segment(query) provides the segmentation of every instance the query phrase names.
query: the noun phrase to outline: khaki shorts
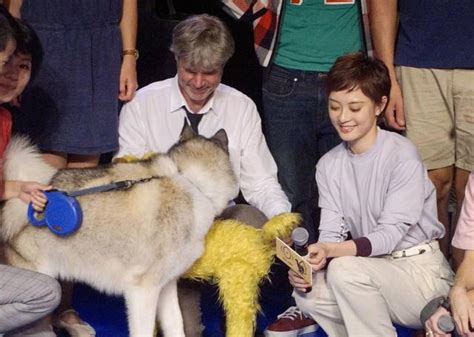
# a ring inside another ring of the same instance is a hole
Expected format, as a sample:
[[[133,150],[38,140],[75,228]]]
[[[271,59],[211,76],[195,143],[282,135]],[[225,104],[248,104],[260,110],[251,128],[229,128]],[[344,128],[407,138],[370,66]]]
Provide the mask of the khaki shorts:
[[[407,132],[408,138],[416,145],[425,164],[429,170],[446,167],[454,165],[459,168],[469,171],[474,171],[474,70],[454,69],[429,69],[400,66],[397,70],[398,79],[401,86],[404,99],[404,106],[406,114]]]

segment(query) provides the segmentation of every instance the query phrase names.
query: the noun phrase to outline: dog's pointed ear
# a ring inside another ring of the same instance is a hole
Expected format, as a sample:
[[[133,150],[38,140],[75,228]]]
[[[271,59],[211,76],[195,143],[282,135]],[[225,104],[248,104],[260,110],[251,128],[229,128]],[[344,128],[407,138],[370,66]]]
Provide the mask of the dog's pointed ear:
[[[221,129],[217,131],[215,135],[210,138],[215,141],[217,143],[227,152],[228,152],[228,137],[225,130],[223,129]]]
[[[186,118],[184,118],[184,124],[182,130],[180,134],[180,139],[179,137],[180,142],[188,140],[194,137],[196,137],[196,133],[193,131]]]

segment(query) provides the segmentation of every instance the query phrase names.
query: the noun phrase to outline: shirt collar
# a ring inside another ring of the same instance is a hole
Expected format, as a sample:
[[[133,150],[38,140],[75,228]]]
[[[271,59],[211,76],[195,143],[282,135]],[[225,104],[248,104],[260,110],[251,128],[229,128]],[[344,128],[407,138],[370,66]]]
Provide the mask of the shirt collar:
[[[172,87],[170,101],[169,112],[173,112],[178,111],[184,106],[190,111],[191,111],[184,98],[179,88],[177,74],[172,81]],[[216,114],[216,108],[215,110],[216,101],[215,97],[218,95],[217,91],[217,87],[212,96],[209,100],[197,114],[202,114],[211,113]]]

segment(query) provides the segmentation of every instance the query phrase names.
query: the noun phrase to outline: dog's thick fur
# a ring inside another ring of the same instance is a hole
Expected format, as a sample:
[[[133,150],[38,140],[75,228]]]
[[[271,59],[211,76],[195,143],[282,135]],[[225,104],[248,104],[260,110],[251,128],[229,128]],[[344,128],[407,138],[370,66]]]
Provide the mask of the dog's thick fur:
[[[119,163],[92,169],[61,170],[57,172],[46,165],[32,148],[25,145],[24,141],[12,140],[6,155],[5,178],[11,180],[32,180],[51,183],[57,189],[70,191],[109,183],[115,181],[157,176],[161,178],[134,185],[131,189],[91,194],[78,197],[84,214],[82,226],[77,232],[67,237],[57,237],[45,228],[36,228],[26,224],[26,206],[18,200],[9,200],[3,208],[1,234],[7,242],[7,258],[12,265],[36,270],[59,278],[83,281],[102,291],[115,294],[124,294],[127,305],[130,337],[153,337],[156,314],[166,337],[184,337],[183,326],[177,298],[176,281],[204,251],[204,238],[215,218],[238,192],[238,185],[227,154],[217,139],[226,137],[222,129],[210,140],[195,135],[185,126],[179,143],[170,149],[168,153],[159,155],[149,161],[132,163]]]

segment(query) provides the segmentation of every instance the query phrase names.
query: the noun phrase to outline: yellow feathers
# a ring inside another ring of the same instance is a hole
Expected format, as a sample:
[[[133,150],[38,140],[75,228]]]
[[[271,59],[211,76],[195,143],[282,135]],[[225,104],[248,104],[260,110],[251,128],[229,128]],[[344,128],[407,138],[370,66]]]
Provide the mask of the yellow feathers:
[[[294,213],[285,213],[274,217],[265,224],[262,229],[257,229],[236,220],[219,220],[215,222],[206,236],[205,251],[202,257],[193,264],[184,277],[194,279],[203,280],[217,284],[219,289],[219,296],[223,304],[226,315],[227,330],[226,337],[249,337],[253,336],[256,314],[259,309],[258,301],[259,285],[267,275],[273,262],[275,251],[274,242],[275,236],[282,237],[289,237],[293,228],[300,220],[300,216]]]

